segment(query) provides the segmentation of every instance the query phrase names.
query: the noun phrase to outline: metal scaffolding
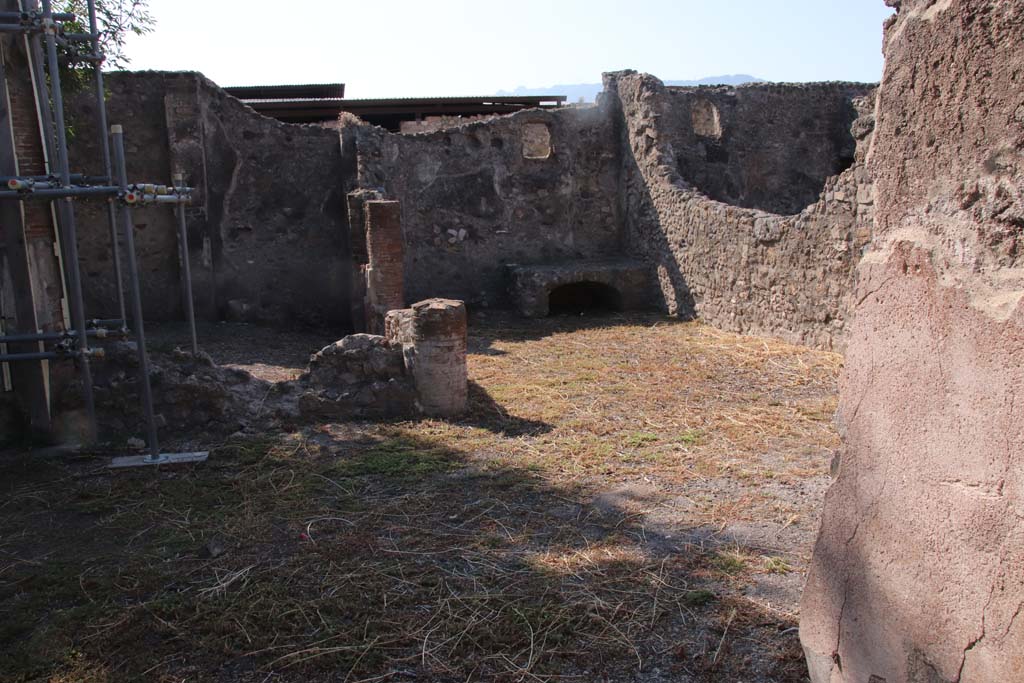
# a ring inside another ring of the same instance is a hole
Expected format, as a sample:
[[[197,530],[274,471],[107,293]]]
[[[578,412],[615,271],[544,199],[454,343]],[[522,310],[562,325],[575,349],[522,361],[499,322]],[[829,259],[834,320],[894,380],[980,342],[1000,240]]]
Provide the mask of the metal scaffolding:
[[[134,337],[139,358],[140,390],[146,420],[147,456],[117,460],[115,466],[201,460],[206,454],[160,454],[145,337],[138,265],[134,245],[132,208],[152,204],[173,204],[177,211],[186,304],[193,353],[198,353],[185,222],[185,206],[191,199],[193,189],[185,186],[181,174],[175,176],[173,185],[128,182],[125,162],[123,129],[119,124],[108,127],[98,25],[94,0],[88,0],[89,33],[66,33],[65,25],[76,20],[73,14],[53,13],[51,0],[24,0],[22,12],[0,12],[0,33],[24,34],[49,175],[4,177],[5,189],[0,189],[0,201],[48,201],[53,205],[61,251],[62,274],[67,285],[72,330],[52,333],[34,332],[0,336],[0,344],[34,342],[50,349],[31,352],[0,354],[0,363],[76,359],[81,378],[90,438],[95,438],[97,427],[90,360],[103,358],[102,349],[90,349],[89,340],[111,336]],[[96,177],[70,173],[58,47],[77,52],[76,56],[93,65],[97,117],[105,175]],[[90,320],[86,317],[78,252],[74,200],[91,198],[106,200],[110,243],[120,318],[111,320]],[[126,257],[130,318],[126,306],[120,248]],[[122,232],[118,239],[118,222]]]

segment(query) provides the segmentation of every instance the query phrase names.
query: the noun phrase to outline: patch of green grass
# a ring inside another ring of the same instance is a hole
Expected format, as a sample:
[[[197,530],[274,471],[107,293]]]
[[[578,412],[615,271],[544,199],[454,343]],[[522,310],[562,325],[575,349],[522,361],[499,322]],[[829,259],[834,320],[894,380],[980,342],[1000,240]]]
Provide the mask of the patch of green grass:
[[[733,575],[743,572],[747,567],[747,558],[737,552],[728,551],[716,553],[712,558],[710,563],[712,567],[721,572],[729,575]]]
[[[634,448],[639,448],[659,441],[659,436],[656,434],[648,432],[635,432],[635,433],[628,435],[624,442],[627,447]]]
[[[684,593],[682,597],[681,602],[685,605],[692,608],[706,606],[717,599],[717,595],[713,592],[709,590],[692,590]]]
[[[777,574],[784,574],[792,572],[792,568],[784,558],[772,556],[763,557],[763,568],[766,573]]]
[[[680,434],[678,437],[678,441],[684,444],[694,446],[699,444],[702,440],[704,436],[702,430],[692,429],[688,429]]]
[[[417,478],[445,471],[452,468],[454,464],[451,453],[445,449],[424,445],[403,437],[391,437],[362,452],[340,461],[333,468],[335,473],[342,476],[377,476],[400,480]]]

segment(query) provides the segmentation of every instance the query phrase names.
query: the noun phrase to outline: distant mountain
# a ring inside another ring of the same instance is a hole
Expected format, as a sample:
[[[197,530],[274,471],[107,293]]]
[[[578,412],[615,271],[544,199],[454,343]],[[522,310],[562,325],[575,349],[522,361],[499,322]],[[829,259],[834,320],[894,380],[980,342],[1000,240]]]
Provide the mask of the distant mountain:
[[[566,95],[570,103],[578,102],[581,98],[586,102],[594,102],[598,93],[602,91],[602,85],[598,83],[592,84],[574,84],[537,88],[530,88],[521,86],[512,91],[498,91],[497,95],[513,96],[524,95]],[[707,77],[697,80],[672,80],[664,81],[665,85],[680,86],[713,85],[736,85],[753,82],[763,82],[763,80],[747,74],[736,74]]]

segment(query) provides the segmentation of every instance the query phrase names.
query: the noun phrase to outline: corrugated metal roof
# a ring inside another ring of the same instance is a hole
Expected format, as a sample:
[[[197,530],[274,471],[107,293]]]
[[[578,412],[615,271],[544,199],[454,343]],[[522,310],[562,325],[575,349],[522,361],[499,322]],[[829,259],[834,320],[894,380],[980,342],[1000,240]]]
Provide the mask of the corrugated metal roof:
[[[456,96],[422,97],[380,98],[346,98],[343,103],[364,106],[408,105],[440,103],[449,104],[532,104],[540,102],[565,102],[568,98],[563,95],[541,95],[507,96],[483,95],[485,96]]]
[[[251,85],[247,86],[235,86],[225,87],[224,90],[233,96],[243,100],[295,100],[340,99],[344,97],[345,83],[319,83],[315,84]]]

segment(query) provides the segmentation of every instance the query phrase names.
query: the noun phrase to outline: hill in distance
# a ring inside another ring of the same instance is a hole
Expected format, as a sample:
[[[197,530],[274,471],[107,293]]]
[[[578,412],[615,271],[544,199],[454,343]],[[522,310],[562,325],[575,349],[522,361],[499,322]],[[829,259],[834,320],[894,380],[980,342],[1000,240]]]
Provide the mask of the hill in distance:
[[[511,91],[499,90],[496,95],[514,96],[525,95],[566,95],[568,103],[575,103],[581,100],[585,102],[594,102],[598,93],[602,91],[602,86],[599,82],[590,84],[571,84],[555,85],[550,87],[530,88],[521,86]],[[735,85],[754,82],[762,82],[764,80],[747,74],[733,74],[707,77],[697,80],[664,80],[665,85],[676,86],[721,85]]]

